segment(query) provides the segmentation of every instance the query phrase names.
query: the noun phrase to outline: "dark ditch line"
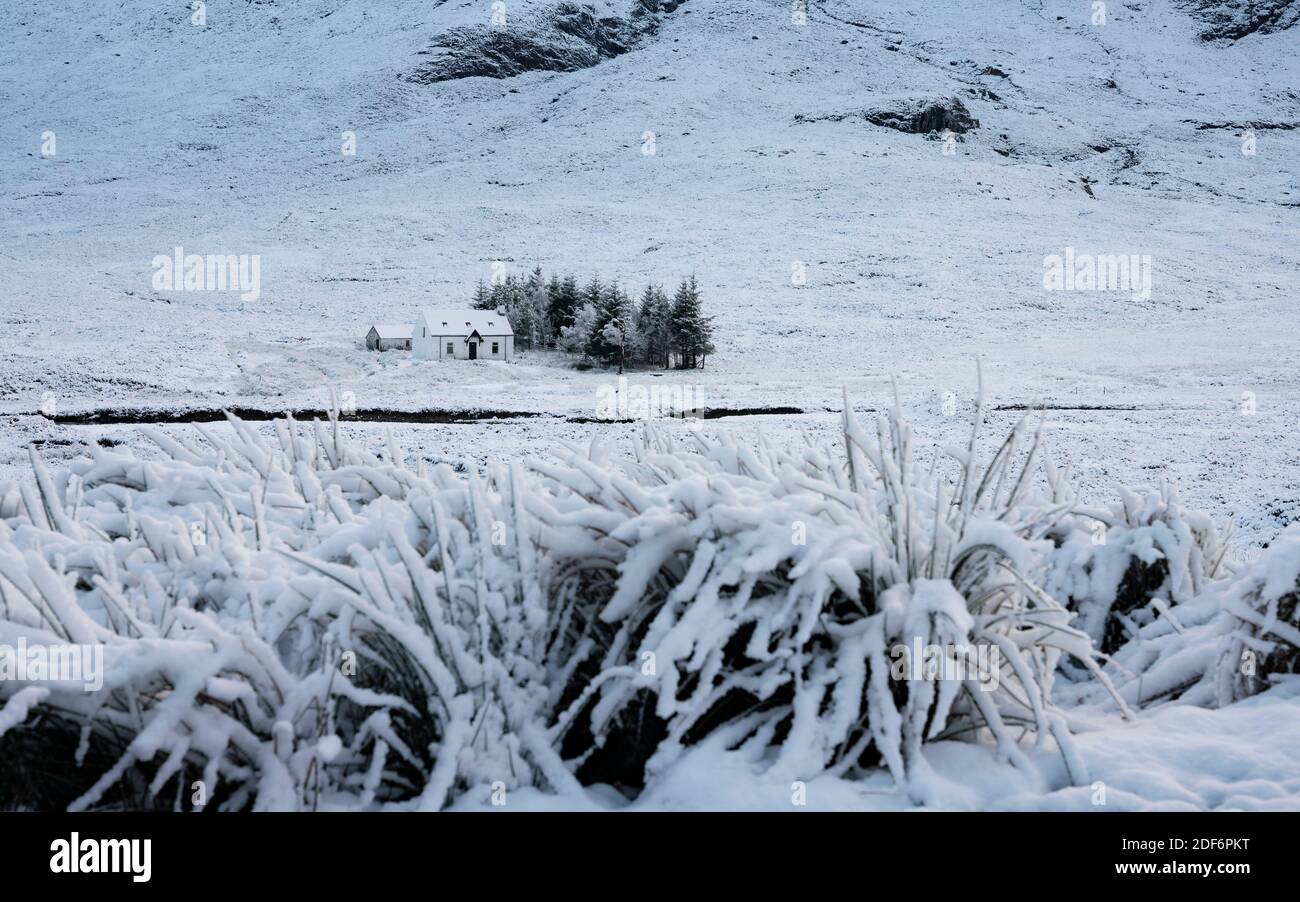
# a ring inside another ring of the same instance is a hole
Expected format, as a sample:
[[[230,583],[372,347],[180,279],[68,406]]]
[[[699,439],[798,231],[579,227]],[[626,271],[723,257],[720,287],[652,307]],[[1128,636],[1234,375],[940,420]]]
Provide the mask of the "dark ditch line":
[[[1058,411],[1135,411],[1143,409],[1136,406],[1128,405],[1056,405],[1034,404],[1006,404],[1004,405],[996,405],[993,409],[997,411],[1031,411],[1035,410]]]
[[[265,422],[291,415],[297,420],[307,422],[313,419],[327,420],[331,412],[321,409],[304,409],[289,411],[271,411],[253,408],[232,407],[223,409],[203,409],[179,411],[121,410],[57,415],[45,418],[58,425],[82,426],[133,425],[177,425],[226,421],[226,410],[242,420],[250,422]],[[383,409],[361,409],[338,416],[341,422],[399,423],[418,424],[467,424],[475,422],[539,418],[560,418],[575,424],[630,423],[635,419],[614,419],[585,416],[564,416],[540,412],[484,410],[450,411],[441,410],[407,411]],[[727,417],[769,415],[801,415],[806,412],[798,407],[779,406],[759,408],[715,408],[687,412],[686,416],[712,420]]]
[[[30,444],[37,449],[60,447],[83,446],[87,443],[68,439],[34,439]],[[122,443],[113,439],[102,437],[96,440],[96,444],[101,447],[116,447]]]
[[[727,408],[705,409],[703,413],[703,419],[713,419],[737,416],[780,415],[802,415],[806,412],[803,409],[791,406],[776,406],[774,407],[748,408],[739,408],[733,409]]]
[[[758,408],[707,408],[703,410],[692,410],[668,417],[654,417],[649,419],[688,419],[692,418],[709,420],[730,417],[772,415],[803,415],[807,412],[800,408],[785,406]],[[623,424],[639,422],[638,418],[605,418],[590,416],[571,416],[565,418],[568,422],[582,424]]]
[[[227,411],[242,420],[252,422],[263,422],[284,418],[287,414],[303,422],[328,419],[331,413],[323,409],[308,409],[271,411],[254,408],[231,407],[175,411],[126,410],[57,415],[47,418],[60,425],[138,425],[207,423],[225,421]],[[453,411],[432,410],[422,411],[402,411],[383,409],[360,409],[339,415],[341,422],[412,423],[442,424],[474,422],[484,420],[530,418],[546,415],[538,412],[479,410]]]

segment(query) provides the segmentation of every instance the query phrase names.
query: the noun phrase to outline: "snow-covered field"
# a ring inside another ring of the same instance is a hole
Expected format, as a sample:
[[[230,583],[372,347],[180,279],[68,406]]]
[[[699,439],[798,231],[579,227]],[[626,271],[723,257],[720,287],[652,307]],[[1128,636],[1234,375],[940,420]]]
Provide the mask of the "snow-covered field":
[[[459,304],[494,267],[617,278],[631,290],[697,273],[719,345],[702,371],[629,374],[634,385],[690,384],[718,411],[794,406],[805,413],[711,418],[703,431],[790,449],[841,441],[843,393],[866,423],[900,397],[921,456],[966,441],[981,357],[989,402],[987,435],[1002,437],[1029,407],[1041,406],[1053,462],[1072,471],[1082,504],[1105,506],[1123,486],[1175,489],[1183,505],[1228,526],[1232,560],[1254,562],[1300,514],[1300,30],[1287,3],[1275,29],[1208,41],[1200,36],[1236,6],[1163,0],[1106,3],[1105,24],[1094,24],[1092,3],[1040,0],[808,2],[806,24],[793,23],[791,0],[686,0],[626,52],[576,70],[430,80],[428,68],[455,56],[457,27],[556,37],[536,24],[557,6],[552,0],[507,0],[500,25],[488,0],[208,1],[201,26],[186,5],[152,0],[80,5],[10,0],[0,25],[0,254],[9,285],[0,307],[0,480],[30,480],[30,442],[56,470],[98,443],[158,458],[136,425],[61,424],[39,415],[248,407],[274,411],[328,407],[332,391],[362,409],[529,412],[539,416],[443,424],[342,422],[347,438],[382,456],[389,432],[417,463],[561,460],[566,442],[627,458],[640,425],[588,423],[613,373],[574,370],[550,352],[460,366],[367,352],[361,339],[370,322],[412,319],[418,306]],[[1133,724],[1096,700],[1068,710],[1079,752],[1116,807],[1300,808],[1297,689],[1292,682],[1222,708],[1170,705],[1141,711]],[[1066,786],[1058,755],[1035,752],[1029,772],[996,760],[992,744],[945,741],[926,747],[935,773],[930,802],[949,807],[1092,807],[1092,789]],[[791,774],[761,767],[766,753],[697,745],[632,808],[788,808]],[[185,252],[260,255],[260,294],[155,290],[154,257]],[[1150,256],[1151,291],[1046,291],[1044,259],[1065,252]],[[954,143],[871,124],[863,114],[956,97],[980,124]],[[867,778],[808,777],[809,807],[893,808],[917,804],[883,769]],[[513,792],[511,801],[542,807],[629,805],[597,788],[557,796],[553,788]],[[632,4],[605,0],[602,13],[623,16]],[[480,786],[455,804],[488,804]]]

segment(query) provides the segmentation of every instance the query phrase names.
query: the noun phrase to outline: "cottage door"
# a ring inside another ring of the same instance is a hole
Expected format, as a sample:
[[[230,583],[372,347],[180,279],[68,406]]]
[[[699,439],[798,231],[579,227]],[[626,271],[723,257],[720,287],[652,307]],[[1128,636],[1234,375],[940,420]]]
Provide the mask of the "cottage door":
[[[477,346],[478,346],[476,342],[471,342],[468,344],[469,358],[471,360],[477,359]]]

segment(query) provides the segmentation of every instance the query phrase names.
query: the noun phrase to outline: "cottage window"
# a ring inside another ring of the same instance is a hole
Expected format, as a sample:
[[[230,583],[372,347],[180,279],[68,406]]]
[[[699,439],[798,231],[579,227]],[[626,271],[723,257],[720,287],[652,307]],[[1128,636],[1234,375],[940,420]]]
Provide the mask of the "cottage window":
[[[498,352],[498,342],[493,342],[491,346],[491,353],[495,356]]]
[[[448,355],[454,355],[454,343],[448,341],[446,351]]]

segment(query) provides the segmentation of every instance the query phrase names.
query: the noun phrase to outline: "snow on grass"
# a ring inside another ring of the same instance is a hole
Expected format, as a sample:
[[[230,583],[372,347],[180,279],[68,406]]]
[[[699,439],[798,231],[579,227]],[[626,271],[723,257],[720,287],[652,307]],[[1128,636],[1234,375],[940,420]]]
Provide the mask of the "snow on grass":
[[[159,456],[98,448],[55,473],[32,451],[33,479],[0,488],[0,641],[105,645],[104,689],[91,693],[54,681],[0,683],[9,738],[76,736],[74,760],[47,762],[76,792],[29,786],[30,804],[78,808],[181,806],[181,788],[200,781],[218,808],[440,807],[492,793],[531,790],[572,798],[668,800],[704,754],[747,766],[765,784],[881,784],[911,804],[981,807],[1002,796],[990,791],[957,792],[940,765],[957,738],[1021,774],[995,779],[1048,791],[1089,784],[1090,759],[1072,734],[1079,722],[1062,698],[1135,721],[1131,668],[1101,658],[1069,609],[1044,589],[1055,556],[1068,555],[1085,516],[1026,418],[996,447],[981,444],[982,396],[968,442],[935,459],[916,459],[911,428],[897,408],[866,430],[846,406],[838,445],[789,452],[686,432],[685,440],[648,426],[629,459],[598,443],[534,462],[466,470],[398,464],[407,457],[390,441],[386,461],[345,441],[337,421],[275,421],[270,436],[231,416],[227,431],[198,425],[193,436],[147,428]],[[1221,591],[1258,604],[1230,615],[1266,631],[1273,643],[1293,641],[1275,613],[1297,558],[1288,542],[1259,573],[1230,584],[1203,566],[1202,597]],[[1144,630],[1189,613],[1197,679],[1211,680],[1226,621],[1200,597],[1148,598],[1161,613]],[[895,670],[898,647],[996,648],[992,673]],[[1097,601],[1086,594],[1068,599],[1083,611]]]

